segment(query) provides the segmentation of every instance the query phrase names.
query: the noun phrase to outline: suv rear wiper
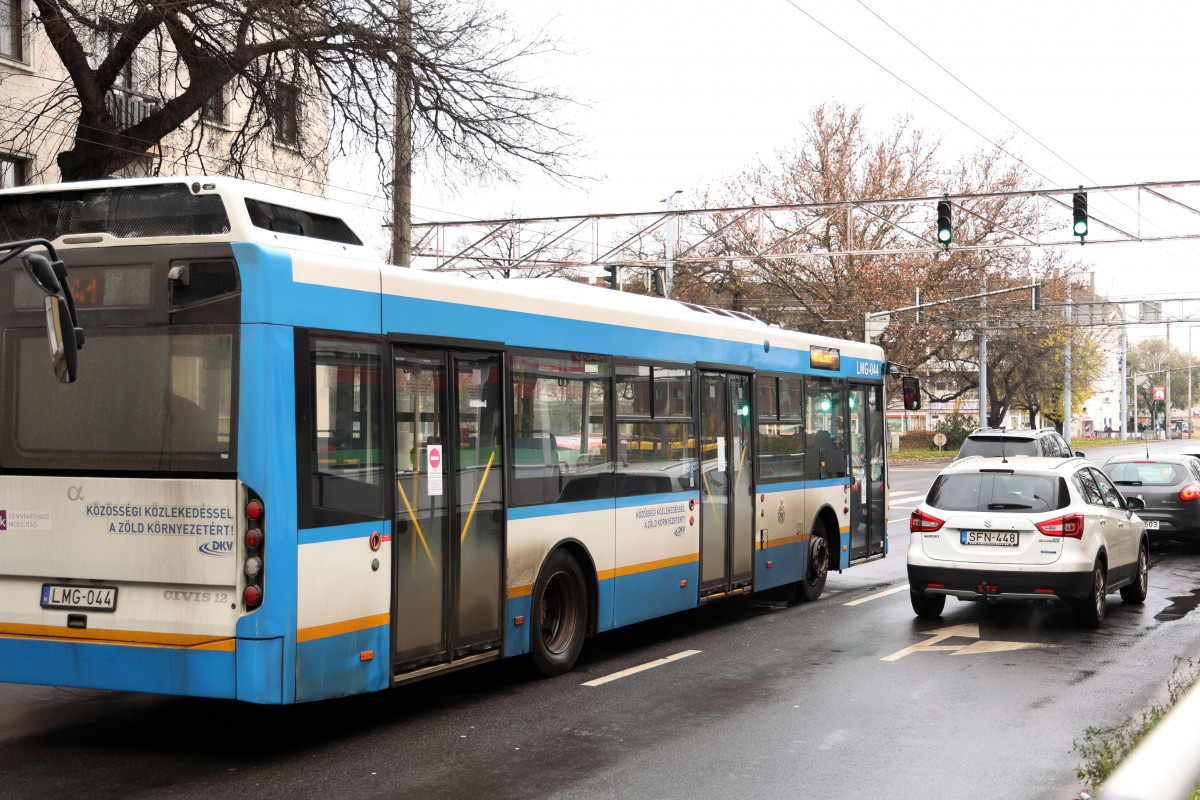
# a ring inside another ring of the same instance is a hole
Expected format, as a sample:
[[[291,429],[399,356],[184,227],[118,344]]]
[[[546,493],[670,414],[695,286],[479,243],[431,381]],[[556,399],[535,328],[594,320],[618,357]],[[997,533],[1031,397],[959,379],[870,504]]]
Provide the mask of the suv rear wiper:
[[[1032,505],[1013,503],[989,503],[986,507],[990,510],[1015,509],[1032,509]]]

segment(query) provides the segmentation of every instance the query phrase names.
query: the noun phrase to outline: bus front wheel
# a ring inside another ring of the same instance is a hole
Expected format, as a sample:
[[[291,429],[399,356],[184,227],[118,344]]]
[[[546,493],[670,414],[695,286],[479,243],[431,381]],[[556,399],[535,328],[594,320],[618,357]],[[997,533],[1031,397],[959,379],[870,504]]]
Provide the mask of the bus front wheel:
[[[534,626],[530,633],[530,654],[535,667],[544,676],[560,675],[572,669],[581,651],[586,632],[587,610],[587,594],[583,574],[576,560],[563,550],[557,550],[544,564],[535,587],[532,599],[532,620]]]

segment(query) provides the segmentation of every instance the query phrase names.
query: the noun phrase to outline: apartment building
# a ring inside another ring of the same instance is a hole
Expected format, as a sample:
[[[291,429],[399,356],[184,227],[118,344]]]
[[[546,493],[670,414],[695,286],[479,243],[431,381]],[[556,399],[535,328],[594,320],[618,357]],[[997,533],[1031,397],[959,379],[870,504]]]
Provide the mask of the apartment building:
[[[329,112],[325,96],[280,81],[271,87],[278,111],[272,119],[249,119],[246,87],[231,83],[181,126],[139,154],[130,165],[115,174],[120,177],[189,174],[225,174],[323,196],[327,187]],[[34,20],[32,0],[0,0],[0,187],[60,181],[57,154],[72,147],[78,121],[70,78],[40,23]],[[148,36],[105,97],[105,107],[123,130],[139,122],[186,89],[187,73],[176,67],[168,37]],[[103,60],[118,37],[115,27],[107,31],[81,33],[79,37],[93,68]],[[236,149],[242,151],[240,172],[230,154]],[[242,127],[250,121],[249,134]]]

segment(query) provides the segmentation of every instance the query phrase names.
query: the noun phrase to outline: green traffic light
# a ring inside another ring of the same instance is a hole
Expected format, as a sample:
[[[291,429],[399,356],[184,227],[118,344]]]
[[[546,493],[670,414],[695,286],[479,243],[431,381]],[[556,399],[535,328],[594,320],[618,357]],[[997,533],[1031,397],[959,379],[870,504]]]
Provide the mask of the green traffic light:
[[[951,231],[947,228],[943,228],[938,230],[938,240],[943,243],[949,242],[951,239]]]
[[[1078,236],[1083,236],[1087,234],[1087,220],[1079,220],[1074,223],[1074,233]]]

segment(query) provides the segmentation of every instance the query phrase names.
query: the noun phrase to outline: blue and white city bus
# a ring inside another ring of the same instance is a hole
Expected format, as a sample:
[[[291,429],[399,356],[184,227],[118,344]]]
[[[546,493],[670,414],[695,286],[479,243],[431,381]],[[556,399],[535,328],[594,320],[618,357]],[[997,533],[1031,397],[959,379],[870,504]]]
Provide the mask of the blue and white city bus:
[[[747,315],[554,279],[492,281],[379,264],[325,201],[230,178],[112,180],[0,191],[0,240],[45,238],[63,260],[85,338],[75,383],[61,384],[46,363],[44,295],[14,259],[0,267],[0,491],[0,681],[293,703],[378,690],[472,664],[524,654],[546,675],[571,669],[587,636],[734,596],[766,590],[816,599],[828,572],[880,557],[887,551],[883,353],[877,346],[780,330]]]

